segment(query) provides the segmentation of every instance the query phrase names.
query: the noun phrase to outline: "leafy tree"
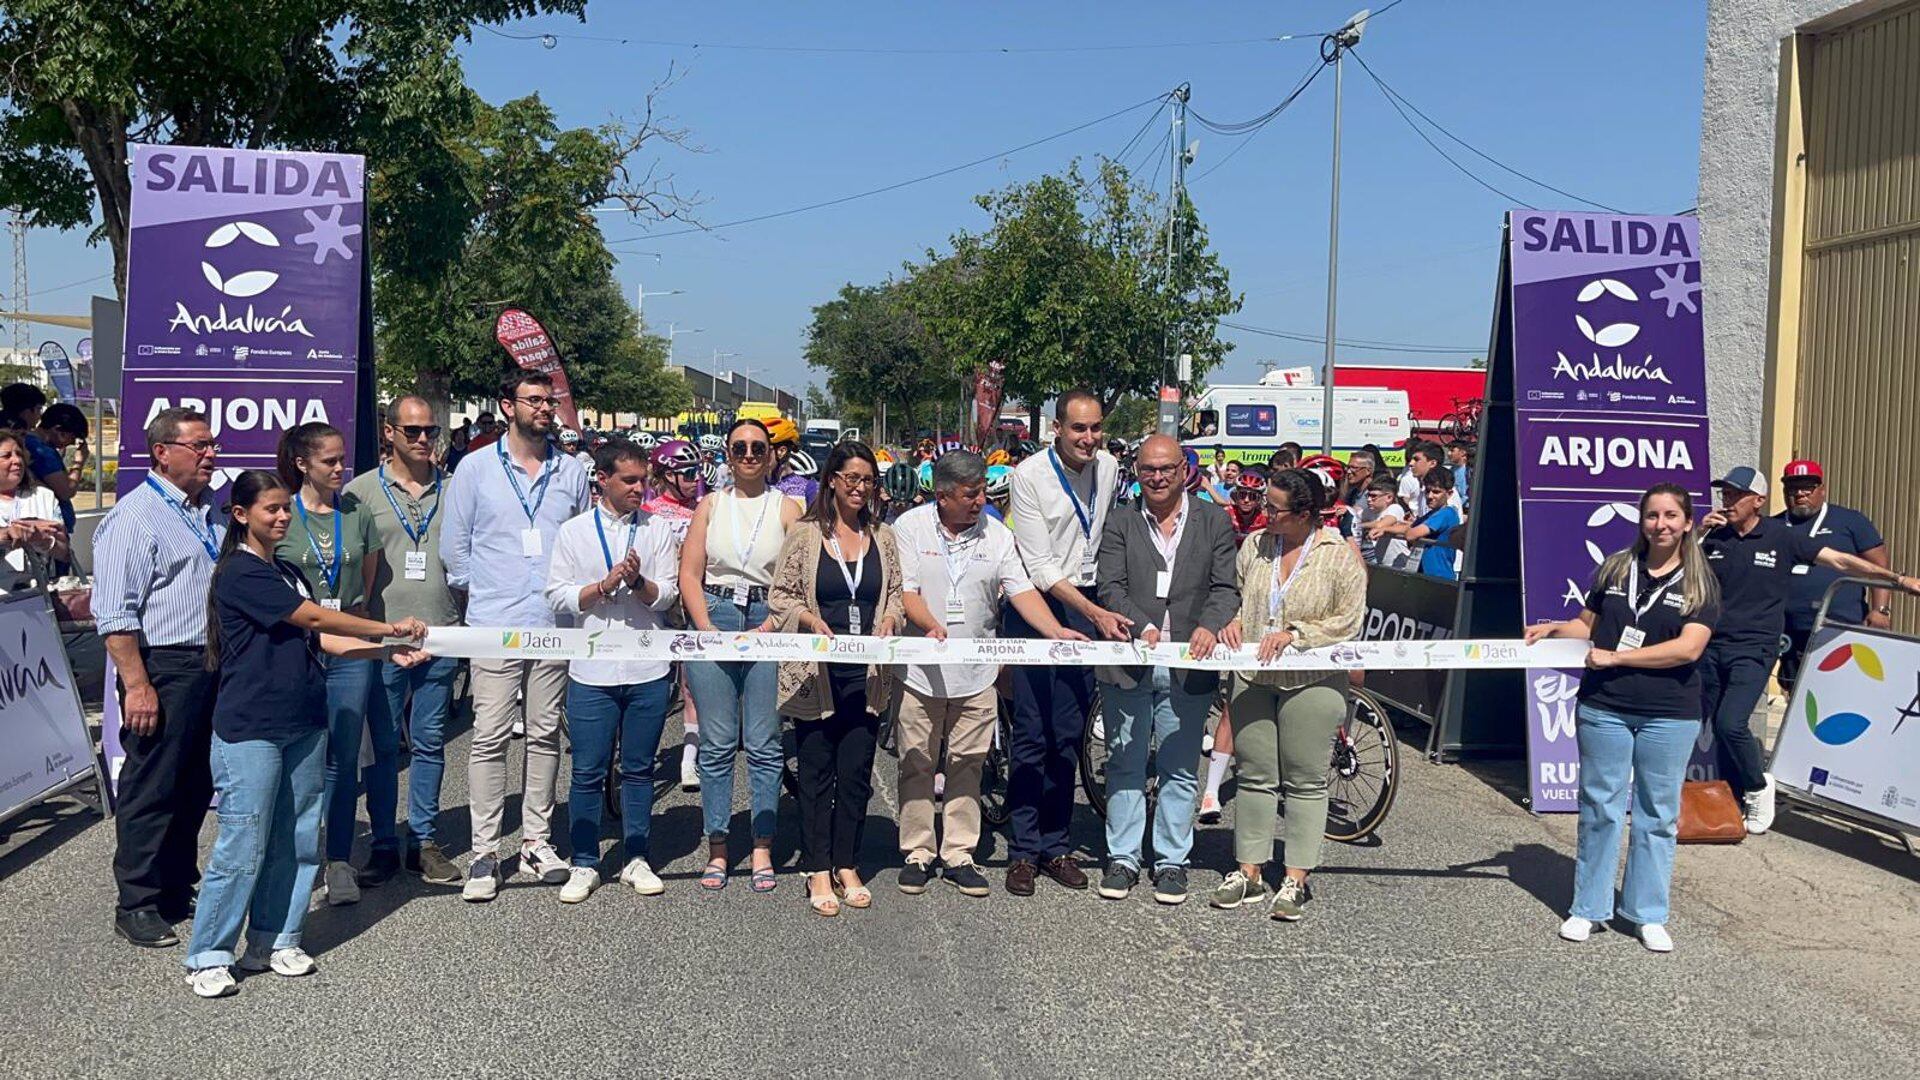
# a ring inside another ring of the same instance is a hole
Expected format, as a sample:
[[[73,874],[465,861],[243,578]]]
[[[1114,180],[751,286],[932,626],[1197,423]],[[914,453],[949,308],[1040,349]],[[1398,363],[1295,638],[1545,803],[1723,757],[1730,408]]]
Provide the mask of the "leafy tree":
[[[869,430],[883,404],[890,432],[909,431],[936,416],[937,403],[957,400],[961,382],[937,341],[932,338],[906,304],[902,285],[891,282],[874,286],[844,285],[836,298],[815,307],[804,352],[806,363],[826,374],[826,390],[847,408],[841,419],[857,419]]]

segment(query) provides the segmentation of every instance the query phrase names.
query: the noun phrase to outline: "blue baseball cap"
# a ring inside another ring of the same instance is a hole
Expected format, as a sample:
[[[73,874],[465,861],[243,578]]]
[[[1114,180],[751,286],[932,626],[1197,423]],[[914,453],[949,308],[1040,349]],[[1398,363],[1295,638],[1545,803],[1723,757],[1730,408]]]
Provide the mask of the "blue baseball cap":
[[[1729,488],[1743,492],[1748,492],[1765,497],[1769,494],[1768,482],[1764,474],[1750,466],[1738,466],[1728,471],[1724,477],[1714,482],[1715,487]]]

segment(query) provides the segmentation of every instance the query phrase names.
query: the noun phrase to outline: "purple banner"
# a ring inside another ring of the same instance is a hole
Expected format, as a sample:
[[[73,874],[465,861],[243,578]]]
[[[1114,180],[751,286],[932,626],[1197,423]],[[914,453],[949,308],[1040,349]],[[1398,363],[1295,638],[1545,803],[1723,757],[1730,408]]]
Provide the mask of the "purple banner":
[[[64,347],[56,342],[48,341],[39,346],[38,354],[59,400],[71,403],[76,399],[74,372],[69,356]]]
[[[1702,512],[1709,474],[1698,224],[1694,218],[1516,211],[1509,216],[1509,240],[1524,610],[1528,623],[1574,617],[1602,559],[1635,539],[1638,496],[1656,482],[1677,482],[1693,491]],[[1528,671],[1529,767],[1534,811],[1577,810],[1578,752],[1573,730],[1579,672]]]
[[[323,420],[342,430],[352,446],[364,236],[364,160],[360,156],[135,144],[132,149],[132,196],[121,413],[129,430],[139,430],[162,408],[185,405],[206,413],[221,449],[219,487],[230,470],[272,467],[276,445],[284,431],[306,421]],[[148,463],[143,444],[123,438],[117,486],[122,494],[141,481]]]

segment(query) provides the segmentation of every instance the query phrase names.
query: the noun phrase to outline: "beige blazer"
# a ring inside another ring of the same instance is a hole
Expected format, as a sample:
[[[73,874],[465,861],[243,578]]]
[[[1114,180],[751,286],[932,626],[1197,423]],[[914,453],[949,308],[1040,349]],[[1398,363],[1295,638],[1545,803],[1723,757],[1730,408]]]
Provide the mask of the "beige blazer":
[[[817,572],[821,553],[825,550],[826,533],[818,523],[803,520],[788,531],[777,561],[768,601],[776,632],[803,633],[800,620],[802,613],[821,614],[817,598]],[[779,713],[799,721],[824,719],[833,712],[832,696],[825,664],[812,661],[783,661],[778,664],[776,702]],[[884,524],[876,524],[874,543],[878,546],[881,566],[881,595],[876,623],[892,619],[897,629],[905,624],[901,582],[903,578],[892,529]],[[868,712],[878,714],[890,706],[897,674],[885,665],[869,665],[866,682]]]

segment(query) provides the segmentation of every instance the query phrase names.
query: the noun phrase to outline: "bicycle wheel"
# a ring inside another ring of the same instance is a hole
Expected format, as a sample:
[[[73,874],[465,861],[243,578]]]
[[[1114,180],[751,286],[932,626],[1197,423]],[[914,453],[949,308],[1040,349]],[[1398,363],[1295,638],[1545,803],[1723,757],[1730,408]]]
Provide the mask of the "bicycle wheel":
[[[1004,698],[999,698],[999,713],[992,742],[982,768],[980,798],[982,819],[990,827],[1003,827],[1010,819],[1010,808],[1007,801],[1007,789],[1010,759],[1007,747],[1009,734],[1008,713],[1011,704]]]
[[[1326,838],[1349,844],[1366,838],[1378,828],[1392,807],[1398,786],[1397,745],[1386,709],[1372,694],[1356,688],[1350,692],[1347,722],[1335,734],[1330,765]]]
[[[1096,814],[1104,818],[1106,813],[1106,773],[1107,751],[1101,693],[1097,687],[1089,705],[1088,716],[1079,751],[1079,769],[1081,785],[1089,804]]]

